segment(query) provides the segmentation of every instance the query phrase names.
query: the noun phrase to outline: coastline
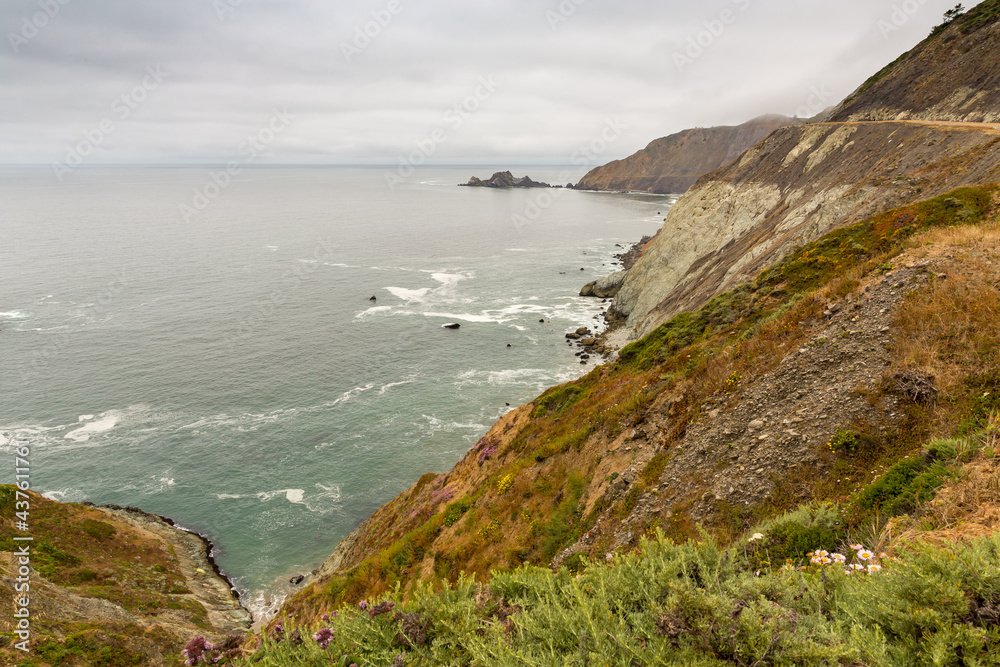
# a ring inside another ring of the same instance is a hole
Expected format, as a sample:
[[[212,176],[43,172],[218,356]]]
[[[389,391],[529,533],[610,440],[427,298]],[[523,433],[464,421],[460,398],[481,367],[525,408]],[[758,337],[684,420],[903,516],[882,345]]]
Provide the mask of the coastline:
[[[366,529],[381,510],[397,501],[400,496],[405,495],[414,487],[412,485],[360,522],[339,541],[332,552],[324,561],[304,575],[304,579],[291,589],[284,585],[287,594],[283,601],[272,607],[279,611],[288,596],[317,582],[343,571],[340,567],[345,560],[352,561],[352,551],[356,549],[364,550],[363,539]],[[585,353],[589,352],[600,356],[587,372],[614,359],[618,350],[627,343],[628,331],[621,320],[616,322],[609,314],[613,298],[603,298],[604,306],[598,315],[605,328],[601,331],[586,334],[599,342],[592,344],[584,344],[579,333],[573,334],[578,338],[566,340],[569,345],[577,345]],[[617,264],[621,271],[629,271],[645,249],[662,231],[662,227],[651,235],[646,235],[622,249],[620,253],[613,255],[612,268]],[[503,422],[522,409],[523,405],[511,408],[509,412],[490,426],[488,433],[492,432]],[[451,476],[467,457],[467,453],[442,475]],[[269,618],[255,619],[254,629],[268,622]],[[622,344],[612,344],[618,338],[622,338]],[[591,366],[586,359],[583,364]],[[598,347],[603,348],[597,353]]]
[[[97,505],[86,501],[80,504],[109,514],[142,530],[146,530],[163,538],[174,548],[184,575],[194,585],[190,586],[194,596],[205,606],[214,627],[224,629],[223,634],[233,631],[250,629],[254,621],[252,611],[244,606],[241,595],[213,558],[215,546],[208,537],[180,525],[168,517],[148,512],[136,507],[111,504]]]

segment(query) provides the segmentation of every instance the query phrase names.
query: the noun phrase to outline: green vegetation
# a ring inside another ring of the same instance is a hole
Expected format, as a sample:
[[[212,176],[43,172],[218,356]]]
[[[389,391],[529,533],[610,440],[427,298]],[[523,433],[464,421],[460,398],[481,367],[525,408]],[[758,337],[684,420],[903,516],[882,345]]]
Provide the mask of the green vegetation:
[[[592,563],[580,575],[532,567],[496,574],[486,588],[465,577],[438,594],[423,586],[407,600],[392,596],[393,606],[365,602],[366,610],[344,609],[332,621],[300,630],[301,645],[286,639],[293,628],[286,618],[280,643],[273,634],[253,657],[232,663],[270,667],[297,665],[563,665],[850,665],[1000,665],[1000,628],[996,614],[1000,600],[1000,536],[948,547],[919,546],[902,552],[897,562],[884,561],[882,571],[848,573],[842,564],[758,569],[739,548],[723,550],[712,539],[676,545],[660,536],[612,564]],[[324,648],[309,637],[327,626],[332,632],[315,635],[329,644]]]
[[[199,602],[177,595],[190,595],[175,555],[158,539],[117,523],[102,511],[78,504],[54,502],[29,491],[32,541],[31,564],[38,576],[74,595],[105,600],[114,603],[137,618],[149,619],[154,627],[158,616],[169,613],[174,621],[182,619],[206,631],[211,629],[207,611]],[[30,667],[49,665],[94,665],[112,667],[149,664],[150,652],[174,656],[183,644],[181,639],[165,630],[147,630],[140,625],[110,622],[79,623],[44,606],[33,609],[32,632],[33,652],[27,657],[14,648],[8,634],[0,644],[0,663]],[[0,487],[0,512],[7,517],[13,516],[17,499],[15,486],[4,485]],[[12,538],[17,535],[12,521],[0,522],[0,551],[15,551],[18,544]],[[32,588],[33,595],[38,584],[33,575]],[[38,601],[47,599],[45,595],[38,594]]]
[[[985,0],[966,13],[958,17],[960,30],[965,34],[971,33],[1000,19],[1000,0]]]
[[[106,540],[111,538],[116,534],[116,530],[109,524],[104,522],[91,519],[84,519],[80,525],[81,529],[87,534],[97,540]]]
[[[38,657],[53,665],[85,664],[97,667],[125,667],[145,664],[145,657],[128,649],[128,637],[143,633],[142,629],[135,626],[114,628],[102,626],[98,629],[89,629],[74,633],[61,642],[50,640],[40,642],[34,650]],[[20,663],[27,667],[31,662]]]
[[[639,370],[646,370],[665,363],[679,351],[725,333],[748,339],[758,335],[767,327],[778,325],[804,297],[822,286],[833,283],[850,268],[862,267],[865,273],[876,270],[901,250],[905,241],[914,235],[929,228],[981,221],[989,209],[994,187],[962,188],[950,194],[885,213],[860,223],[839,229],[797,250],[777,264],[761,273],[756,280],[716,297],[697,311],[681,313],[644,338],[624,348],[619,355],[620,363]]]

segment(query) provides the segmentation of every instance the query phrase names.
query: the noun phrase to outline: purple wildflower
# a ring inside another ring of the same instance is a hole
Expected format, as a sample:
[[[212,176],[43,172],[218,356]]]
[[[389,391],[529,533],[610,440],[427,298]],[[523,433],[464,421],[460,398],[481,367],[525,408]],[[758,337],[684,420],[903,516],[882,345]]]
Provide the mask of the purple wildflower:
[[[369,615],[373,619],[378,616],[391,611],[394,606],[393,602],[384,601],[380,603],[368,611]]]
[[[320,648],[326,649],[333,637],[333,632],[332,628],[324,628],[312,635],[312,638],[319,644]]]
[[[359,604],[359,609],[363,611],[367,610],[368,608],[368,604],[366,600],[362,600]]]
[[[189,641],[181,653],[186,659],[185,665],[192,666],[197,664],[205,652],[209,650],[209,645],[206,641],[205,637],[201,636],[197,636]]]
[[[330,620],[330,616],[329,613],[326,613],[322,615],[321,620],[325,621],[329,621]]]
[[[499,438],[495,436],[490,437],[484,437],[478,442],[475,448],[478,453],[479,451],[478,462],[481,465],[495,454],[499,445]]]

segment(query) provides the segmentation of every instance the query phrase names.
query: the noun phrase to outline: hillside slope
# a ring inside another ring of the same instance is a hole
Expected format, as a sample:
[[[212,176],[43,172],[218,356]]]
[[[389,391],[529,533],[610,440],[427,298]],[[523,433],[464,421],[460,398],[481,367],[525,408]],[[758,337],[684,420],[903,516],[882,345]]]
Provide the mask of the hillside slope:
[[[690,129],[653,141],[644,149],[623,160],[618,160],[593,169],[581,179],[575,188],[587,190],[635,191],[669,194],[680,194],[686,191],[703,175],[733,161],[744,151],[759,142],[776,129],[802,122],[781,115],[765,115],[738,126],[732,126]]]
[[[830,120],[839,121],[921,119],[997,123],[1000,119],[1000,0],[986,0],[946,25],[940,26],[925,40],[868,80],[834,112]]]
[[[699,537],[699,523],[725,543],[756,523],[811,499],[852,504],[851,494],[935,437],[983,426],[991,410],[1000,409],[1000,320],[995,308],[976,305],[1000,303],[1000,245],[997,186],[965,189],[868,219],[818,240],[763,273],[754,282],[714,299],[700,310],[682,314],[583,379],[553,389],[503,418],[447,475],[430,474],[376,512],[353,533],[283,608],[302,622],[317,621],[322,612],[390,591],[397,585],[412,593],[417,582],[457,581],[460,571],[485,578],[490,571],[525,564],[556,565],[611,559],[634,548],[641,537],[659,529],[675,540]],[[853,527],[869,522],[883,504],[880,500],[845,513]]]
[[[52,501],[28,491],[31,521],[29,598],[31,618],[30,655],[14,648],[14,620],[9,612],[0,617],[0,660],[2,664],[41,667],[48,665],[175,665],[183,646],[196,634],[219,638],[248,631],[251,617],[239,604],[227,582],[216,574],[203,539],[174,527],[157,517],[131,509],[98,507]],[[14,554],[25,542],[15,542],[13,524],[16,488],[0,485],[0,512],[5,519],[0,528],[0,587],[4,600],[13,600],[19,563]]]

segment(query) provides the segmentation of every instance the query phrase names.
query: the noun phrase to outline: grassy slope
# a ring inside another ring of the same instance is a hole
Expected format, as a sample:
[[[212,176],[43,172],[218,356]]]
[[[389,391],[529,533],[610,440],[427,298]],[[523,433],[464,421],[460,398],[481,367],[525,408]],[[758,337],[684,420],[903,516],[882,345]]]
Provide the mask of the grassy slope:
[[[647,486],[656,480],[665,461],[655,457],[624,499],[616,501],[581,497],[601,465],[589,452],[592,442],[607,442],[642,419],[659,396],[674,395],[672,440],[682,440],[686,424],[698,419],[703,410],[735,404],[743,387],[803,343],[806,322],[818,316],[829,298],[848,294],[865,276],[885,270],[913,236],[932,228],[979,223],[991,215],[996,186],[963,189],[935,199],[894,210],[833,233],[797,251],[747,285],[720,296],[695,313],[683,313],[642,340],[624,349],[617,363],[599,368],[580,380],[550,390],[534,401],[532,419],[483,463],[475,491],[452,499],[448,476],[427,477],[391,519],[399,529],[375,526],[372,532],[383,536],[371,545],[373,555],[349,571],[308,588],[290,600],[284,609],[304,621],[315,621],[321,612],[395,590],[412,591],[418,579],[439,587],[458,580],[461,571],[485,581],[493,570],[508,570],[523,565],[547,565],[554,555],[592,527],[599,516],[625,517]],[[850,437],[864,444],[840,455],[834,473],[866,481],[925,444],[930,436],[954,433],[962,421],[980,421],[994,403],[980,397],[994,387],[1000,397],[1000,362],[996,353],[996,321],[964,353],[942,360],[952,381],[943,391],[946,399],[933,409],[914,404],[903,427],[891,433],[865,433],[862,425]],[[797,507],[804,497],[779,487],[768,503],[729,515],[722,514],[708,528],[725,543],[733,541],[751,525]],[[795,481],[815,499],[849,503],[842,486],[819,476]],[[679,541],[698,536],[697,528],[680,512],[662,527],[669,538]],[[965,325],[968,296],[950,305],[957,312],[940,326]],[[847,518],[852,526],[869,520],[876,504]],[[531,480],[523,471],[542,460],[543,472]],[[933,337],[954,335],[942,330],[929,334]],[[609,545],[599,544],[594,556]]]
[[[274,631],[258,652],[245,663],[271,667],[295,665],[646,665],[972,665],[1000,665],[1000,534],[935,547],[925,541],[893,539],[891,528],[875,523],[875,531],[846,529],[842,509],[823,502],[754,527],[761,533],[723,550],[711,536],[677,545],[660,532],[611,564],[583,563],[581,573],[526,567],[495,575],[486,587],[464,577],[442,593],[423,586],[406,599],[397,594],[342,610],[332,618],[296,630],[287,618],[280,633]],[[1000,423],[995,417],[992,424],[960,440],[932,443],[925,452],[943,474],[961,480],[968,461],[990,465],[993,486],[999,481]],[[862,491],[861,499],[880,493],[888,501],[905,497],[905,489],[890,492],[877,482]],[[816,549],[838,550],[847,557],[845,565],[814,561]],[[918,514],[925,529],[942,528],[929,511]],[[328,627],[328,647],[309,637]],[[861,542],[875,554],[852,550],[854,541]],[[994,507],[1000,507],[999,489],[991,496]]]
[[[140,618],[154,620],[159,613],[168,610],[186,615],[193,627],[208,628],[206,609],[196,601],[191,600],[175,556],[164,548],[159,540],[150,539],[121,524],[116,527],[105,513],[81,505],[51,501],[29,491],[31,501],[32,568],[48,582],[79,596],[108,600]],[[145,645],[154,645],[165,654],[176,654],[182,645],[180,638],[130,623],[112,623],[98,619],[66,621],[61,609],[51,608],[52,594],[46,595],[48,588],[33,578],[32,654],[28,659],[13,650],[8,617],[0,624],[0,662],[25,666],[60,665],[105,665],[109,666],[145,664]],[[15,552],[18,545],[14,540],[15,489],[12,485],[0,486],[0,515],[9,520],[0,525],[0,552]]]

